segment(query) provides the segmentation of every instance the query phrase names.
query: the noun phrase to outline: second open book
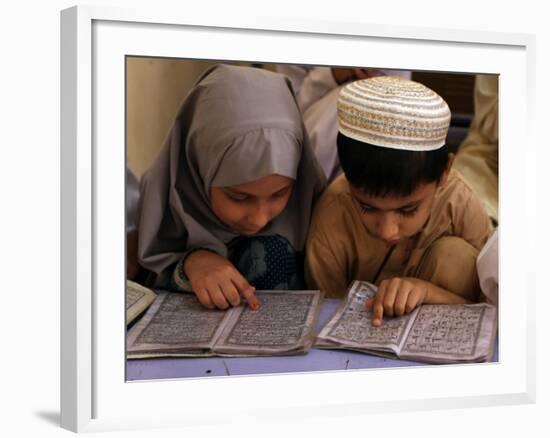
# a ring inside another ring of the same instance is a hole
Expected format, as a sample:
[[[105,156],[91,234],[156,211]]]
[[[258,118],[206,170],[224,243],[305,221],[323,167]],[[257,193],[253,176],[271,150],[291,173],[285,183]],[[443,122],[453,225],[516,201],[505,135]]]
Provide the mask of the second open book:
[[[488,361],[492,358],[497,326],[497,312],[494,306],[486,304],[448,305],[422,305],[407,315],[393,318],[384,318],[381,326],[377,327],[372,326],[372,313],[366,309],[366,300],[376,294],[376,286],[364,281],[354,281],[350,287],[347,298],[327,324],[321,329],[314,346],[320,348],[347,349],[379,355],[430,363],[452,363]]]

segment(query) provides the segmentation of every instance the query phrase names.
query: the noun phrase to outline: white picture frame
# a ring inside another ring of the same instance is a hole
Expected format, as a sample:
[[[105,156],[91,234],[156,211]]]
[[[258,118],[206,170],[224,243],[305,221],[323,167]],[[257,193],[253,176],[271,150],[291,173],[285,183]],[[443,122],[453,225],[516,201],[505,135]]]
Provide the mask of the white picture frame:
[[[214,411],[217,423],[232,422],[235,417],[255,419],[289,415],[293,418],[480,406],[532,403],[535,397],[535,322],[533,269],[521,255],[534,249],[534,238],[513,231],[537,225],[525,206],[536,203],[535,171],[536,151],[532,123],[534,116],[534,36],[530,35],[351,23],[327,22],[242,16],[241,20],[206,14],[80,6],[61,11],[61,121],[61,222],[62,237],[61,248],[61,426],[70,430],[92,432],[104,430],[196,425],[210,421]],[[112,290],[124,290],[124,156],[124,62],[125,55],[299,63],[319,65],[367,65],[365,52],[371,67],[500,74],[500,291],[499,362],[491,364],[341,372],[307,373],[166,381],[124,382],[124,294]],[[292,389],[292,401],[284,397]],[[510,145],[522,143],[522,149]]]

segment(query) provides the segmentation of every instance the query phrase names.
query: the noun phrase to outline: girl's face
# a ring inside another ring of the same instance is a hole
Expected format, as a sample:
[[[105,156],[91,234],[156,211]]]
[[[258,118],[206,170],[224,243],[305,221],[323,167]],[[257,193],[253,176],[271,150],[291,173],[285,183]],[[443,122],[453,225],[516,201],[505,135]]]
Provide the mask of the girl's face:
[[[273,219],[281,213],[286,206],[292,193],[294,180],[288,177],[277,175],[271,175],[243,184],[227,187],[210,187],[210,193],[211,207],[218,218],[239,235],[252,236],[259,232]]]

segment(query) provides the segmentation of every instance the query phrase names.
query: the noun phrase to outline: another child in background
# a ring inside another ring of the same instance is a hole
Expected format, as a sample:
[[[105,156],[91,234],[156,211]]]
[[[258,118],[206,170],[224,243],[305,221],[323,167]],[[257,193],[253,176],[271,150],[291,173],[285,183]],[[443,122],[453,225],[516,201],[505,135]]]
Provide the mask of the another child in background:
[[[156,287],[193,291],[204,306],[222,308],[238,305],[242,295],[254,309],[260,305],[254,295],[255,289],[303,289],[303,254],[314,201],[325,187],[325,178],[312,152],[289,80],[282,75],[255,68],[219,65],[206,71],[186,97],[160,156],[142,179],[139,231],[139,263],[153,273],[150,283]]]
[[[373,325],[381,325],[383,316],[398,316],[409,312],[422,303],[461,303],[478,300],[479,284],[476,269],[476,257],[491,233],[491,224],[484,207],[456,170],[451,170],[453,155],[448,153],[445,142],[450,120],[450,111],[444,100],[434,92],[421,84],[400,78],[385,76],[353,82],[343,88],[338,101],[339,132],[338,137],[338,154],[344,173],[331,184],[317,204],[309,233],[306,255],[306,277],[309,288],[320,288],[327,296],[342,297],[352,280],[365,280],[378,284],[378,294],[368,304],[373,310]]]
[[[454,168],[458,170],[480,198],[494,224],[498,224],[498,162],[499,158],[498,113],[498,75],[477,75],[475,79],[474,94],[474,116],[467,135],[458,150],[453,164]]]

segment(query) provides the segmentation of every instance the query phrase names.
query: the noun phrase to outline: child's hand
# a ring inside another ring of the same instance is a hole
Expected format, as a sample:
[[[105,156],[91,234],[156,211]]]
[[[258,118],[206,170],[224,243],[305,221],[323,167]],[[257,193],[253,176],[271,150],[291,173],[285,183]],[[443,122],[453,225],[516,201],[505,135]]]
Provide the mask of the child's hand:
[[[205,307],[225,309],[231,305],[236,306],[240,304],[240,294],[246,299],[250,307],[254,310],[259,309],[260,303],[255,295],[255,288],[249,284],[245,278],[240,274],[230,261],[222,256],[206,250],[198,250],[189,255],[185,261],[184,266],[184,270],[198,299]]]
[[[432,285],[428,282],[420,279],[407,277],[401,278],[392,278],[381,281],[376,295],[367,301],[367,309],[373,311],[372,326],[380,326],[382,323],[382,318],[384,314],[391,317],[396,316],[401,316],[412,311],[415,308],[425,302],[430,289]]]

